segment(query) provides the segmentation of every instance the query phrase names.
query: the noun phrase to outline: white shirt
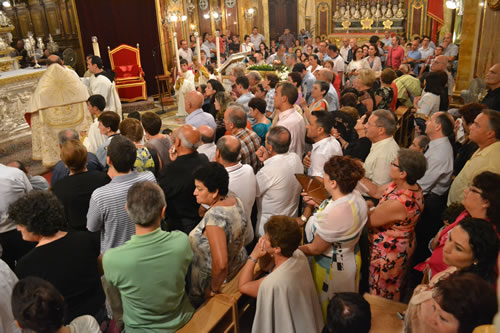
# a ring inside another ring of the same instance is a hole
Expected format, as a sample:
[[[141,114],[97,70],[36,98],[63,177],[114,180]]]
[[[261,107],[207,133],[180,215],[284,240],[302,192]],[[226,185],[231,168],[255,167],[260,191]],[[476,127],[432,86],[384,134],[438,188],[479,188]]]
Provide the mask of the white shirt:
[[[417,112],[417,113],[426,115],[430,117],[434,113],[439,111],[440,101],[440,96],[429,92],[424,92],[422,96],[418,102],[417,105],[419,108]]]
[[[67,325],[70,329],[70,333],[100,333],[101,331],[99,326],[95,318],[89,315],[84,315],[76,318]]]
[[[289,152],[294,152],[301,158],[303,154],[304,150],[305,142],[305,136],[306,132],[304,120],[302,116],[293,108],[282,112],[278,113],[278,120],[276,125],[285,127],[290,131],[291,137],[291,141],[289,149]]]
[[[192,62],[192,50],[189,48],[187,48],[187,50],[182,49],[184,48],[179,48],[179,56],[186,60],[187,60],[188,64],[191,64]]]
[[[13,272],[5,262],[0,259],[0,332],[5,333],[21,333],[21,330],[16,326],[12,312],[11,303],[11,298],[13,289],[18,280],[17,276]]]
[[[0,163],[0,233],[4,233],[16,229],[16,224],[13,222],[8,220],[8,209],[11,203],[29,192],[33,189],[31,184],[25,173],[19,169],[7,166]]]
[[[209,161],[214,161],[215,154],[216,150],[216,146],[214,142],[210,142],[212,143],[206,143],[199,146],[197,150],[199,154],[205,154],[208,158]]]
[[[256,192],[258,212],[256,230],[258,238],[264,234],[264,225],[272,215],[276,215],[297,216],[297,212],[301,188],[300,183],[296,180],[295,173],[303,173],[304,169],[301,160],[298,155],[292,152],[283,154],[278,154],[264,161],[264,165],[256,175],[257,184],[257,188]]]
[[[96,152],[98,147],[102,145],[106,141],[107,137],[106,135],[101,134],[97,124],[99,124],[98,117],[94,118],[94,122],[90,125],[87,136],[84,140],[83,143],[84,145],[87,149],[87,151],[95,154]]]
[[[426,50],[423,46],[418,49],[420,52],[422,57],[421,58],[422,60],[426,60],[428,57],[433,55],[435,50],[429,46],[428,46]]]
[[[262,34],[258,33],[255,36],[253,33],[250,35],[250,39],[251,43],[256,47],[254,48],[259,48],[259,47],[262,42],[265,42],[265,38]]]
[[[324,173],[324,164],[333,156],[343,156],[342,148],[340,144],[332,135],[317,142],[312,145],[311,158],[311,166],[308,170],[308,175],[315,177],[323,177]]]
[[[347,61],[349,51],[351,48],[350,46],[344,47],[346,46],[342,46],[340,49],[340,54],[344,61]]]
[[[247,215],[247,219],[248,223],[245,235],[245,245],[251,243],[254,237],[254,232],[251,222],[250,224],[252,208],[254,204],[256,196],[256,190],[257,184],[255,175],[253,169],[250,165],[238,163],[236,164],[225,168],[229,175],[229,190],[235,194],[241,200]]]
[[[334,71],[337,72],[342,72],[342,74],[345,70],[345,66],[344,59],[342,58],[343,57],[339,55],[333,59],[334,65]]]
[[[433,193],[440,196],[445,194],[448,190],[451,184],[454,165],[453,153],[453,149],[448,138],[444,137],[430,141],[427,151],[424,154],[427,160],[427,169],[423,177],[417,182],[422,188],[424,195],[431,193]]]
[[[364,166],[366,172],[365,176],[373,182],[378,185],[386,184],[392,180],[389,174],[390,168],[390,163],[396,158],[400,148],[392,136],[372,144],[370,151],[365,161]]]

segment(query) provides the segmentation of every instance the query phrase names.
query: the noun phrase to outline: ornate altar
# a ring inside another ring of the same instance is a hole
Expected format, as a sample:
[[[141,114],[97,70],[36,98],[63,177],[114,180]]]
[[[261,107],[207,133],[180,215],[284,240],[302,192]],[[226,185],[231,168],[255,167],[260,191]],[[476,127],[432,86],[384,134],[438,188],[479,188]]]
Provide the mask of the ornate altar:
[[[146,88],[146,83],[144,79],[144,73],[141,66],[139,44],[137,44],[137,48],[124,44],[123,44],[110,51],[110,47],[108,45],[108,52],[112,70],[116,73],[116,87],[121,101],[130,102],[147,99]]]
[[[26,111],[32,95],[37,85],[39,80],[45,71],[45,68],[37,69],[24,69],[14,70],[4,73],[0,77],[0,143],[10,140],[14,138],[23,136],[31,133],[30,129],[24,117]]]
[[[347,34],[353,37],[359,37],[375,35],[382,35],[385,30],[401,34],[404,30],[404,24],[407,14],[404,8],[404,0],[337,0],[333,9],[332,21],[333,23],[333,33],[328,36],[332,39],[341,39]]]
[[[4,72],[16,69],[18,68],[18,58],[9,56],[14,49],[8,45],[11,41],[11,33],[15,28],[12,24],[10,20],[5,14],[4,12],[0,10],[0,72]]]

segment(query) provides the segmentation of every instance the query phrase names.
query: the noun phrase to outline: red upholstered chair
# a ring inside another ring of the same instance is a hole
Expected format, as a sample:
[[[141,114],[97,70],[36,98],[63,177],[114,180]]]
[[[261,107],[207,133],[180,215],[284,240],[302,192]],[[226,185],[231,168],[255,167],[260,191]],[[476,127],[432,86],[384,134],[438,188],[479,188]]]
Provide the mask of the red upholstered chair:
[[[139,100],[147,100],[146,87],[146,83],[144,79],[144,73],[141,66],[139,44],[137,44],[137,48],[124,44],[123,44],[111,50],[108,45],[108,52],[112,70],[117,74],[115,79],[117,91],[121,101],[128,102],[133,102]]]

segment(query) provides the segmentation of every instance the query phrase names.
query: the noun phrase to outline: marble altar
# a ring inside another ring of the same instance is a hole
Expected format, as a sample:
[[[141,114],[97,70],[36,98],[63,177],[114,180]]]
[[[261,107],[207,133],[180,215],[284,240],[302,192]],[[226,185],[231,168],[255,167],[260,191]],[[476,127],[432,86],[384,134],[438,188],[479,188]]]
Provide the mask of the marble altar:
[[[38,69],[29,68],[21,69],[0,73],[0,143],[6,142],[23,136],[30,135],[31,131],[24,117],[26,111],[31,97],[37,85],[39,80],[47,68],[45,67]]]

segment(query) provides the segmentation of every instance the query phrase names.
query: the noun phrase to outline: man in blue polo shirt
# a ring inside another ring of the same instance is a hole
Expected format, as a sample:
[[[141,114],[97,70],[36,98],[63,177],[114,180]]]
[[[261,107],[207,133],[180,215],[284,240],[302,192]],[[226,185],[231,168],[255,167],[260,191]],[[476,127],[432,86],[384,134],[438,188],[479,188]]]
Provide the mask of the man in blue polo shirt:
[[[215,130],[216,128],[216,124],[213,116],[209,113],[203,111],[202,107],[204,98],[200,92],[196,91],[191,91],[186,94],[185,99],[185,109],[188,115],[185,119],[185,124],[191,125],[196,128],[202,125],[206,125],[210,127]]]

